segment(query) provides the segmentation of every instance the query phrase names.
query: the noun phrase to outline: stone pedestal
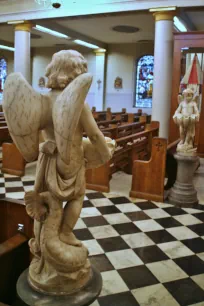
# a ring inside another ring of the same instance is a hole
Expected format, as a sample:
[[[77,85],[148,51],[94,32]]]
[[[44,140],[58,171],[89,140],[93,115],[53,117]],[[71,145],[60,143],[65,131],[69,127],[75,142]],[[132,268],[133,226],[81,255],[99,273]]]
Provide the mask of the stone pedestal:
[[[193,185],[193,179],[194,173],[198,166],[199,162],[199,157],[195,155],[196,156],[189,155],[185,155],[181,153],[178,153],[174,155],[174,156],[177,161],[177,176],[176,181],[173,187],[170,192],[170,194],[168,198],[170,204],[174,204],[183,207],[192,207],[198,204],[197,193]]]
[[[28,275],[28,270],[24,271],[19,278],[17,284],[17,288],[18,300],[15,306],[87,306],[91,304],[96,300],[100,293],[102,288],[102,278],[99,271],[94,267],[92,265],[92,277],[85,287],[78,291],[72,294],[65,296],[61,296],[47,295],[34,291],[30,286],[27,281]]]

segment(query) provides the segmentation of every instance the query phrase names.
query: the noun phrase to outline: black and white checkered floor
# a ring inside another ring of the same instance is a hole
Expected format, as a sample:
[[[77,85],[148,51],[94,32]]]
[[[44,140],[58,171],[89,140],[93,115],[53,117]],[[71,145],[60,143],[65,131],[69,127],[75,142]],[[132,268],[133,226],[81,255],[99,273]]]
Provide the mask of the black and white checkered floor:
[[[91,305],[93,306],[166,306],[189,305],[204,306],[204,215],[203,206],[199,205],[196,209],[182,209],[174,207],[172,205],[141,200],[132,200],[126,197],[87,191],[82,212],[74,231],[76,235],[89,249],[91,262],[100,270],[103,280],[103,288],[99,299]],[[23,178],[0,174],[0,197],[10,197],[23,200],[24,191],[32,190],[34,178],[27,176]]]

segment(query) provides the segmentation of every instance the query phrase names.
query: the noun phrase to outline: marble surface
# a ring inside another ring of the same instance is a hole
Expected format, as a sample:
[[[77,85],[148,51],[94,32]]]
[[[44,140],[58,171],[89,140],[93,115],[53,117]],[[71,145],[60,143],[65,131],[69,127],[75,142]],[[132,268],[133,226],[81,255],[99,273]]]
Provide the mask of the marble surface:
[[[74,230],[75,234],[89,250],[91,263],[95,265],[102,273],[104,288],[98,299],[90,306],[176,306],[180,305],[191,306],[204,306],[204,298],[203,280],[204,274],[204,207],[201,202],[197,209],[187,208],[177,208],[168,203],[159,203],[136,199],[129,199],[127,190],[122,190],[123,182],[126,178],[125,174],[120,173],[112,178],[111,185],[115,184],[114,192],[108,194],[87,190],[83,207],[93,211],[97,214],[79,218]],[[22,182],[23,188],[32,186],[34,182],[35,164],[26,166],[26,176],[22,178],[0,174],[0,183],[3,189],[5,182]],[[134,223],[146,220],[154,220],[163,229],[148,228],[152,231],[144,232]],[[104,216],[123,213],[129,220],[129,222],[121,223],[109,224]],[[197,172],[194,179],[201,188],[202,185],[202,173],[204,173],[203,160],[201,160],[201,166]],[[121,212],[120,205],[125,209],[125,204],[129,207],[135,204],[135,211],[127,212]],[[9,197],[11,187],[6,187],[6,194]],[[118,255],[129,254],[131,260],[126,260],[127,256],[123,257]],[[204,193],[201,189],[201,200],[204,199]],[[19,194],[17,186],[15,193]],[[1,194],[2,198],[5,194]]]
[[[14,199],[16,188],[21,191],[20,197],[24,196],[27,214],[34,220],[34,237],[30,239],[29,244],[30,251],[33,256],[29,267],[28,280],[31,287],[39,293],[54,295],[66,295],[78,291],[88,283],[91,277],[91,267],[88,258],[88,249],[74,235],[73,230],[81,213],[82,217],[101,216],[101,214],[95,207],[88,209],[83,207],[85,191],[85,171],[89,168],[96,168],[108,162],[111,158],[116,146],[115,141],[104,136],[96,124],[91,111],[85,100],[92,83],[92,75],[88,71],[86,59],[78,52],[74,50],[63,50],[54,54],[46,69],[45,75],[47,79],[46,87],[51,89],[48,93],[41,94],[33,89],[21,73],[17,72],[11,74],[7,77],[4,88],[3,110],[11,138],[25,160],[31,162],[37,159],[37,166],[33,191],[20,185],[20,181],[15,188],[12,182],[5,182],[5,188],[11,190],[11,195]],[[44,141],[40,143],[38,134],[42,131]],[[84,133],[88,136],[83,137]]]
[[[80,290],[73,294],[65,296],[52,296],[37,292],[30,287],[28,281],[28,270],[24,271],[19,278],[17,284],[17,293],[20,301],[23,301],[24,305],[31,306],[62,306],[66,305],[73,306],[87,306],[91,304],[99,295],[101,291],[102,285],[102,278],[99,271],[94,267],[92,267],[92,276],[87,284]]]

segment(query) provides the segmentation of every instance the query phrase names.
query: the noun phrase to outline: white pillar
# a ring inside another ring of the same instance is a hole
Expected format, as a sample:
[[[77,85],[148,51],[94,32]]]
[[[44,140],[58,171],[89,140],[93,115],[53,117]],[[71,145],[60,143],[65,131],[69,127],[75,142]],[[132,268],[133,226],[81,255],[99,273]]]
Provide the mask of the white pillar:
[[[30,83],[31,75],[31,63],[30,38],[30,32],[32,28],[32,24],[28,22],[20,24],[19,24],[15,26],[15,43],[14,64],[14,71],[17,72],[21,72],[27,81]]]
[[[187,53],[186,56],[186,73],[191,63],[191,53]]]
[[[105,85],[105,72],[106,50],[102,49],[97,49],[99,50],[95,50],[96,58],[96,76],[95,95],[95,101],[94,106],[95,106],[97,111],[101,111],[104,110],[104,103]]]
[[[170,109],[171,105],[172,83],[172,76],[173,54],[173,12],[156,12],[154,15],[156,20],[155,27],[155,38],[154,61],[154,75],[153,90],[152,113],[152,120],[160,122],[160,127],[159,136],[164,138],[168,138],[169,130]]]

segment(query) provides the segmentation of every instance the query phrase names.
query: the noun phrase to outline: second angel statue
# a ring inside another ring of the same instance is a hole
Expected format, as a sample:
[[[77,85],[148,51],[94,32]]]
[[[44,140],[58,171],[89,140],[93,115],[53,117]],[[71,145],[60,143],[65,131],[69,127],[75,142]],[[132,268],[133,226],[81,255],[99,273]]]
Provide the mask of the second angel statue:
[[[25,201],[27,213],[34,219],[34,238],[29,241],[30,250],[34,256],[30,266],[28,280],[30,285],[34,290],[51,295],[65,295],[76,291],[85,286],[92,276],[91,268],[88,258],[88,249],[73,235],[73,229],[81,213],[85,191],[85,172],[86,168],[98,167],[110,160],[115,148],[115,142],[109,138],[105,138],[99,129],[85,100],[92,82],[92,77],[87,71],[87,63],[84,57],[76,51],[66,50],[54,54],[51,62],[46,69],[46,75],[48,79],[47,86],[51,90],[46,94],[42,95],[34,91],[20,73],[9,74],[5,85],[3,107],[10,134],[13,140],[25,159],[29,162],[38,159],[34,190],[25,194]],[[39,133],[42,129],[44,142],[39,145]],[[84,132],[89,138],[83,137]]]

